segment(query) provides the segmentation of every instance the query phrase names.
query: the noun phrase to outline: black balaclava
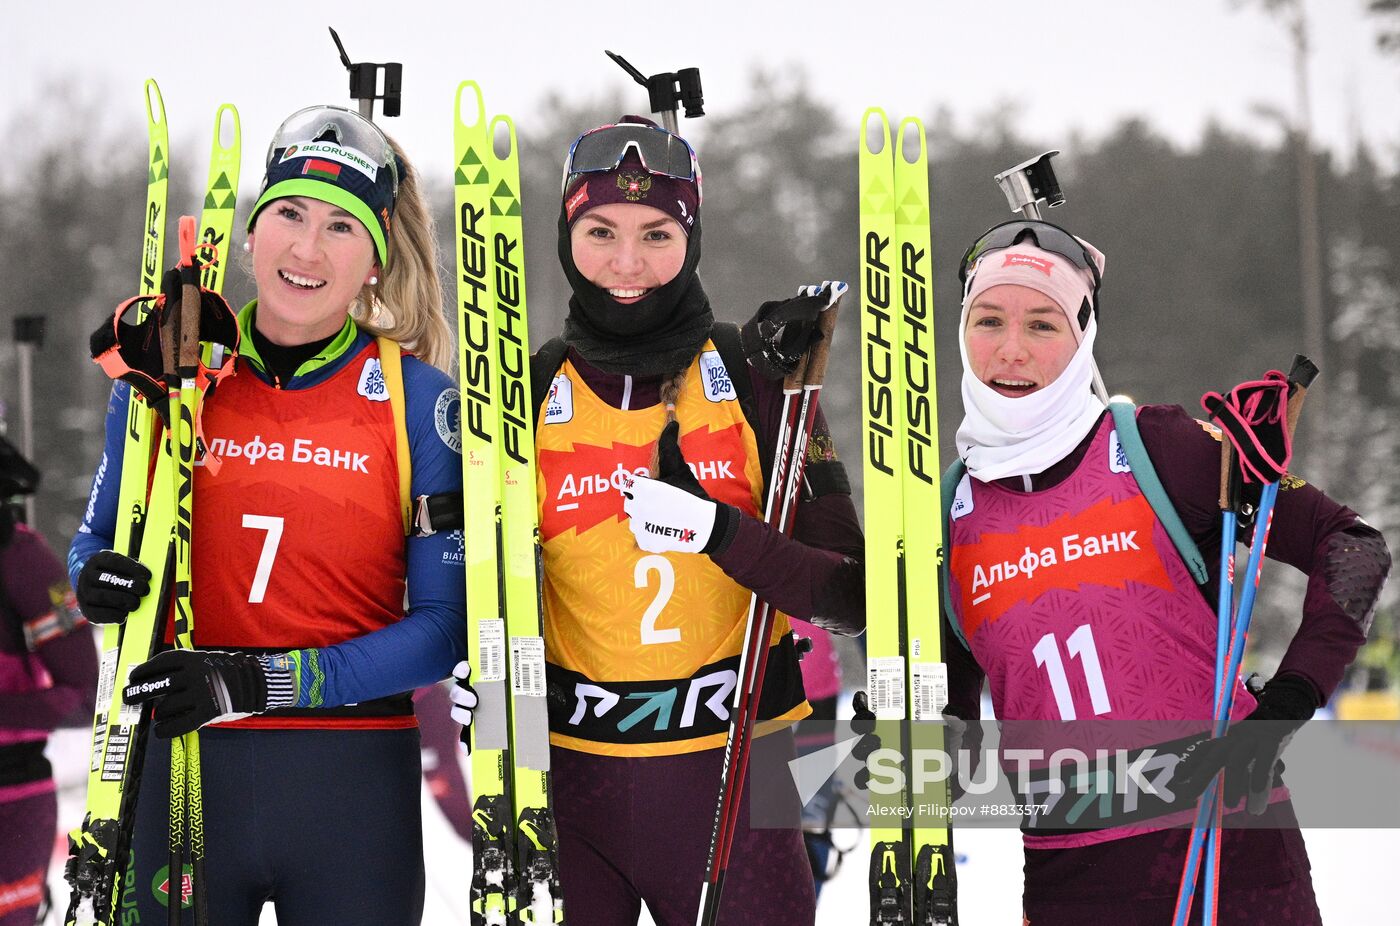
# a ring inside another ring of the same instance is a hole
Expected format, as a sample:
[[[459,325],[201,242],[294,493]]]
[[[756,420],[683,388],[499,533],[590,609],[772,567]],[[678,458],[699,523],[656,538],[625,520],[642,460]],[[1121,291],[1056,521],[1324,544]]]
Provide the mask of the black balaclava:
[[[559,257],[572,291],[563,338],[593,366],[608,372],[635,375],[662,375],[685,370],[708,338],[714,320],[709,303],[696,272],[701,253],[699,166],[692,182],[654,173],[638,194],[635,182],[630,188],[623,180],[642,180],[643,165],[636,151],[628,151],[612,170],[576,175],[566,181],[559,223]],[[620,304],[605,291],[584,278],[572,260],[571,225],[587,211],[578,207],[640,200],[663,210],[687,231],[686,257],[676,277],[632,304]],[[647,117],[624,115],[617,124],[639,124],[660,128]]]
[[[563,333],[564,339],[592,365],[607,372],[637,375],[661,375],[686,368],[707,340],[714,318],[696,270],[701,255],[701,229],[698,217],[688,234],[685,262],[673,279],[632,304],[620,304],[604,290],[584,278],[573,262],[569,225],[562,207],[559,224],[559,257],[573,292]]]

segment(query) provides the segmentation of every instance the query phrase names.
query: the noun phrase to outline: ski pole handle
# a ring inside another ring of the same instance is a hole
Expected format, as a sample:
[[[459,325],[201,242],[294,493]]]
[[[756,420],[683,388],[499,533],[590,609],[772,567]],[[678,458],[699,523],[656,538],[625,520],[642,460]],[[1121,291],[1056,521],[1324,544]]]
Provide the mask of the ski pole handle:
[[[802,356],[793,371],[784,378],[784,391],[796,392],[805,388],[820,388],[823,384],[828,362],[831,342],[835,331],[840,303],[848,289],[844,283],[837,281],[828,281],[821,285],[832,287],[829,305],[821,310],[817,317],[815,330],[817,339]],[[814,286],[803,289],[820,290]]]
[[[192,378],[199,362],[199,326],[201,302],[199,267],[196,252],[198,247],[196,218],[192,216],[181,216],[179,223],[180,270],[182,287],[179,311],[177,369],[182,377]]]
[[[1302,355],[1296,355],[1288,376],[1290,391],[1286,411],[1286,425],[1290,441],[1292,440],[1308,389],[1320,372],[1319,368],[1309,359]]]
[[[1235,494],[1232,490],[1234,463],[1233,447],[1229,439],[1221,433],[1221,464],[1218,505],[1221,510],[1226,511],[1234,510]]]
[[[803,385],[819,387],[823,384],[829,358],[830,348],[836,325],[841,296],[838,296],[829,307],[823,310],[818,317],[817,329],[822,339],[816,343],[809,352],[805,365]]]
[[[783,383],[783,393],[794,394],[800,392],[806,380],[807,369],[816,350],[819,345],[814,345],[809,350],[803,353],[791,371],[784,376]]]

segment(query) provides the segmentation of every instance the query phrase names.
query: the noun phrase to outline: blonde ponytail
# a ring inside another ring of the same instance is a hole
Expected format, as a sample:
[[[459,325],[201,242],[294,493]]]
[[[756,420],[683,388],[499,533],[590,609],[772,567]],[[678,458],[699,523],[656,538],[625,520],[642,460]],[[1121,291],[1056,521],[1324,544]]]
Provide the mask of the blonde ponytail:
[[[410,165],[399,144],[391,139],[389,143],[405,165],[387,238],[388,258],[375,285],[364,287],[350,309],[351,316],[361,328],[372,334],[390,337],[425,362],[451,374],[456,354],[450,327],[444,314],[444,296],[438,270],[438,252],[432,219],[422,195],[417,170]]]

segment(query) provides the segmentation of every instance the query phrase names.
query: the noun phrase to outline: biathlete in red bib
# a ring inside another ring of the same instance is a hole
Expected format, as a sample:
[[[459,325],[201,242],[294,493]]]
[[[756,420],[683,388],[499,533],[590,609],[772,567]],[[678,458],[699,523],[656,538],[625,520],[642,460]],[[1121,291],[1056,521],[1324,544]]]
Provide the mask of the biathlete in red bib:
[[[1152,746],[1174,765],[1175,801],[1134,814],[1116,806],[1099,826],[1044,819],[1025,827],[1024,918],[1032,926],[1096,923],[1155,926],[1172,922],[1197,797],[1214,772],[1224,764],[1227,823],[1220,840],[1219,924],[1319,924],[1303,839],[1275,763],[1291,735],[1329,699],[1366,636],[1391,559],[1381,535],[1349,509],[1293,475],[1283,476],[1266,553],[1308,576],[1301,622],[1271,680],[1249,690],[1236,678],[1233,722],[1224,741],[1177,763],[1164,729],[1198,734],[1210,726],[1214,697],[1217,587],[1221,538],[1221,433],[1172,405],[1138,407],[1135,428],[1170,503],[1202,555],[1209,578],[1198,585],[1129,460],[1093,361],[1103,254],[1049,222],[1017,221],[993,228],[968,251],[960,329],[964,418],[957,432],[957,451],[967,470],[951,499],[948,562],[954,632],[965,644],[950,643],[951,715],[975,719],[984,676],[1002,729],[1003,745],[1045,745],[1047,736],[1086,750]],[[1200,891],[1191,922],[1200,922]]]
[[[792,539],[763,524],[764,460],[772,458],[783,400],[775,353],[785,346],[800,354],[828,291],[763,306],[760,319],[790,319],[785,338],[765,338],[757,322],[740,331],[716,323],[696,270],[701,250],[701,178],[690,144],[643,118],[631,116],[583,134],[569,151],[559,223],[559,257],[573,292],[562,338],[542,347],[531,365],[539,406],[536,431],[554,795],[564,906],[571,924],[634,924],[644,903],[656,923],[674,926],[695,922],[714,818],[728,721],[751,591],[785,612],[838,633],[858,633],[864,626],[861,530],[824,419],[818,416]],[[796,795],[783,762],[795,754],[791,725],[809,713],[790,622],[780,614],[768,644],[768,665],[755,743],[721,908],[720,921],[810,925],[814,916],[813,876],[803,845]],[[750,802],[780,812],[780,826],[750,826]],[[473,694],[458,690],[459,716],[466,720]],[[786,779],[779,798],[754,796]],[[672,705],[636,716],[644,700]]]
[[[165,866],[168,738],[201,727],[210,919],[224,926],[254,926],[268,901],[282,924],[418,924],[424,895],[418,738],[411,691],[445,677],[465,652],[464,588],[460,533],[406,537],[398,433],[406,431],[412,497],[461,490],[457,390],[447,374],[453,347],[443,311],[432,228],[414,168],[376,125],[345,109],[314,106],[287,118],[270,144],[262,191],[248,222],[246,243],[258,296],[237,316],[243,343],[235,372],[203,404],[204,438],[222,466],[196,468],[193,501],[194,650],[162,651],[130,676],[158,692],[132,847],[141,921],[162,922],[173,889]],[[128,388],[119,382],[108,407],[106,447],[86,516],[70,552],[70,568],[83,611],[95,622],[123,621],[153,581],[141,564],[112,551]],[[397,424],[384,368],[400,350],[406,421]]]

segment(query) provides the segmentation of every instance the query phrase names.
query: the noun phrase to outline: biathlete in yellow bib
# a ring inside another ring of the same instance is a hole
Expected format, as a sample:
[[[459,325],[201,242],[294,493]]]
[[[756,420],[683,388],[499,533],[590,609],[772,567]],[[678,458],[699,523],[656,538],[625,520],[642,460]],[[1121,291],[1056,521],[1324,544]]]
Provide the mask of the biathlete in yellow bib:
[[[658,925],[694,923],[705,873],[728,723],[751,592],[781,609],[770,638],[753,755],[731,857],[721,921],[810,925],[815,914],[813,878],[799,827],[798,802],[783,761],[795,755],[791,725],[809,714],[789,614],[838,634],[864,630],[862,536],[844,473],[823,418],[818,415],[792,538],[763,523],[764,460],[771,460],[781,417],[783,354],[804,351],[829,291],[766,304],[743,331],[717,322],[696,271],[701,251],[701,178],[692,146],[643,117],[629,116],[581,135],[569,151],[559,223],[559,256],[573,293],[562,337],[542,347],[531,366],[537,410],[538,489],[555,810],[565,910],[591,924],[635,924],[643,902]],[[782,826],[750,825],[750,797],[785,779],[786,793],[752,797],[755,805],[789,811]]]

